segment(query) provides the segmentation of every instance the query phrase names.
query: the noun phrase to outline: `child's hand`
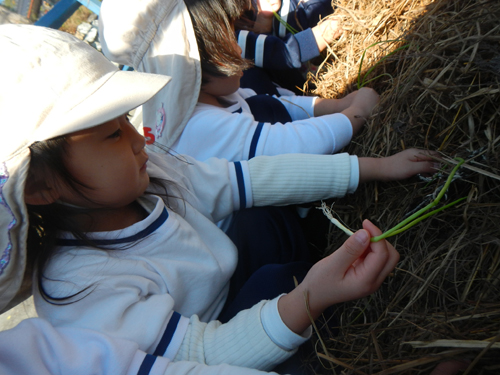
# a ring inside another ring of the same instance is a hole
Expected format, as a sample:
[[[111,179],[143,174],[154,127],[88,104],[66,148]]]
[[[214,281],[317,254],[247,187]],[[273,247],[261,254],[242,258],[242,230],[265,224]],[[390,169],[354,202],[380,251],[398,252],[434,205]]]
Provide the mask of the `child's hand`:
[[[321,52],[335,40],[341,36],[343,32],[340,19],[335,17],[329,17],[316,25],[316,26],[312,28],[313,34],[315,38],[319,51]]]
[[[342,114],[346,115],[349,119],[353,128],[353,134],[355,134],[361,130],[367,118],[371,116],[374,108],[379,102],[379,94],[373,89],[366,87],[364,87],[355,92],[355,96],[353,96],[352,101],[349,107],[341,111]]]
[[[314,105],[314,116],[316,117],[335,113],[339,113],[351,106],[354,99],[358,92],[359,91],[355,91],[350,93],[346,96],[342,98],[338,99],[316,98]]]
[[[383,233],[376,226],[366,219],[363,223],[364,230],[360,230],[346,240],[344,244],[332,254],[315,264],[306,276],[303,282],[303,289],[308,291],[311,311],[322,311],[328,307],[338,303],[360,298],[370,295],[378,289],[389,273],[393,270],[399,259],[399,254],[391,244],[384,240],[376,243],[370,243],[370,237],[377,236]]]
[[[380,96],[374,89],[366,87],[362,87],[364,88],[359,89],[351,104],[351,106],[356,108],[358,111],[358,116],[367,118],[372,114],[374,107],[378,104]]]
[[[376,180],[381,181],[402,180],[413,176],[417,174],[429,175],[435,173],[440,167],[439,163],[434,161],[431,155],[435,156],[439,155],[436,152],[416,149],[408,149],[394,155],[383,158],[359,158],[360,178],[360,182],[364,182]]]
[[[280,298],[278,305],[280,314],[285,324],[293,331],[300,334],[311,324],[305,311],[304,302],[304,293],[307,292],[311,316],[315,319],[328,307],[338,303],[360,298],[369,295],[377,290],[390,272],[392,271],[399,260],[399,254],[391,244],[384,240],[374,243],[370,243],[370,237],[380,235],[381,231],[366,219],[363,223],[364,230],[360,230],[347,239],[345,243],[331,255],[321,260],[312,267],[301,284],[287,295]]]
[[[272,32],[272,25],[274,18],[273,12],[279,11],[281,4],[281,0],[257,0],[258,11],[252,32],[266,34]]]

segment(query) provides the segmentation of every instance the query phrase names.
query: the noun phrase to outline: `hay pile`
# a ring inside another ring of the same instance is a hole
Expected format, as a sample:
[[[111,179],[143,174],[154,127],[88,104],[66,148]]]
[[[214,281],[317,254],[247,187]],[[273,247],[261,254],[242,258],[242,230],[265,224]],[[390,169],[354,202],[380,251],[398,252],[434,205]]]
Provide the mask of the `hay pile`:
[[[429,374],[439,361],[461,357],[470,361],[466,374],[500,374],[500,200],[499,130],[500,110],[500,2],[496,0],[338,0],[336,15],[342,17],[347,31],[331,49],[317,75],[308,77],[314,93],[324,97],[338,97],[356,89],[361,58],[366,49],[360,81],[374,88],[382,95],[374,116],[345,151],[362,156],[388,156],[405,148],[416,147],[439,151],[443,159],[450,160],[457,156],[466,159],[466,167],[460,169],[441,205],[466,196],[465,201],[430,218],[390,240],[402,256],[400,263],[378,292],[368,298],[336,306],[336,314],[340,319],[339,334],[322,334],[327,353],[318,341],[316,353],[325,367],[324,374]],[[361,186],[355,194],[334,202],[333,210],[350,229],[360,228],[363,219],[370,219],[383,230],[393,227],[423,203],[429,203],[439,190],[453,165],[446,163],[440,178],[427,182],[417,177],[405,181],[392,183],[372,183]],[[347,236],[332,225],[329,235],[329,252],[340,246]],[[333,332],[336,328],[330,322],[327,326]],[[367,48],[378,41],[388,41]],[[365,72],[376,66],[365,78]]]

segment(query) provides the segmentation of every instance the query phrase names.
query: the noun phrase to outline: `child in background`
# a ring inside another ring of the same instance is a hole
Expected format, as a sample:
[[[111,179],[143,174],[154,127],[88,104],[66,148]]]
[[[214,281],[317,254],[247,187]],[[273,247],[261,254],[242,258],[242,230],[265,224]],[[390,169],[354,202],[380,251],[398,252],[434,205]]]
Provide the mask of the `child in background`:
[[[242,57],[252,60],[256,68],[245,71],[241,84],[245,87],[254,88],[259,94],[259,87],[253,82],[255,77],[267,75],[270,80],[299,94],[305,82],[304,76],[300,69],[304,63],[316,57],[343,32],[338,18],[330,17],[318,22],[333,12],[331,0],[322,0],[296,1],[285,0],[282,5],[281,0],[258,0],[251,2],[250,10],[244,12],[242,16],[236,20],[235,27],[238,43],[242,49]],[[280,22],[273,12],[276,12],[284,23]],[[288,27],[295,31],[291,32]],[[259,68],[263,68],[262,72]]]
[[[150,0],[139,2],[128,0],[108,0],[101,5],[100,30],[104,54],[113,61],[132,66],[139,71],[168,75],[172,77],[172,88],[168,87],[143,106],[144,122],[153,123],[152,114],[159,113],[155,127],[144,126],[144,132],[149,144],[159,144],[180,153],[190,155],[199,160],[205,160],[211,157],[225,158],[232,161],[249,159],[259,155],[274,155],[289,153],[333,154],[348,144],[353,134],[358,133],[378,100],[378,95],[374,90],[367,88],[354,92],[341,99],[328,99],[296,96],[286,90],[278,90],[283,94],[279,98],[266,95],[258,95],[250,89],[241,89],[239,83],[243,70],[247,65],[235,40],[231,23],[241,7],[240,3],[229,0],[172,0],[167,8],[163,0]],[[179,98],[181,108],[186,108],[186,117],[179,119],[171,98]],[[176,43],[171,42],[176,34]]]
[[[241,50],[238,45],[232,43],[233,49],[227,52],[233,54],[234,62],[227,61],[222,55],[226,52],[210,50],[207,46],[216,45],[217,35],[211,32],[211,23],[225,16],[218,11],[224,8],[212,6],[215,0],[185,0],[193,25],[200,52],[202,75],[202,83],[197,105],[182,134],[172,146],[176,151],[194,156],[200,160],[213,156],[226,158],[230,160],[246,160],[258,155],[274,155],[286,153],[304,153],[329,154],[337,152],[348,144],[353,134],[360,131],[365,121],[378,101],[378,95],[374,90],[367,88],[352,93],[341,99],[325,99],[316,97],[296,96],[288,92],[278,97],[257,94],[250,89],[240,89],[239,84],[245,65],[242,59],[238,60]],[[211,137],[214,141],[210,143],[205,141]],[[223,29],[222,21],[218,28]],[[231,30],[227,30],[229,38]]]
[[[213,158],[202,164],[191,158],[144,152],[145,141],[127,120],[126,113],[152,96],[166,84],[168,77],[120,71],[90,46],[63,32],[34,26],[4,25],[0,28],[0,48],[11,58],[0,60],[2,71],[8,71],[0,90],[0,156],[1,166],[0,247],[3,251],[0,281],[0,308],[6,306],[18,292],[27,263],[35,270],[36,280],[34,290],[37,313],[56,326],[90,329],[138,343],[140,349],[154,355],[164,356],[175,362],[192,361],[210,366],[199,368],[197,373],[214,373],[211,365],[228,364],[266,370],[287,358],[310,336],[310,320],[304,304],[304,293],[308,293],[310,312],[314,319],[332,304],[366,296],[376,290],[400,258],[396,251],[386,240],[370,244],[370,237],[381,233],[369,220],[336,252],[311,267],[303,261],[257,269],[233,301],[228,301],[229,280],[237,262],[235,245],[213,224],[235,210],[253,205],[298,203],[347,194],[351,178],[350,155],[282,155],[235,162]],[[415,160],[392,158],[383,159],[360,158],[359,182],[382,178],[400,178],[435,170],[431,160],[419,160],[415,154]],[[240,304],[223,325],[215,320],[225,308]],[[307,274],[296,288],[291,287],[291,276],[302,272]],[[188,373],[193,364],[177,367],[177,374]],[[18,117],[28,101],[31,110]]]

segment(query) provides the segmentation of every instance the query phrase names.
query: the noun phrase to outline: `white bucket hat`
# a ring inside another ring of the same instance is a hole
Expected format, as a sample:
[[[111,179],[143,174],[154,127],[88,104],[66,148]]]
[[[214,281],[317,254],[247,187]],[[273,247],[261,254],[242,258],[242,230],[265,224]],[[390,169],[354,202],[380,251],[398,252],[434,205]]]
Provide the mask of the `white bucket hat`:
[[[31,290],[19,292],[25,275],[27,252],[26,245],[28,224],[26,207],[24,201],[24,188],[30,160],[29,146],[33,143],[95,126],[117,117],[144,103],[166,85],[170,78],[166,76],[121,71],[96,50],[69,34],[56,30],[30,25],[0,25],[0,48],[2,55],[0,62],[1,79],[0,94],[0,313],[28,296]],[[30,280],[31,275],[26,275],[25,281]]]
[[[133,67],[136,71],[163,74],[172,77],[172,81],[152,99],[143,105],[143,124],[148,137],[154,136],[156,142],[168,148],[179,138],[196,105],[201,85],[201,69],[199,53],[193,27],[189,13],[183,0],[107,0],[102,2],[99,19],[99,34],[103,52],[110,60]],[[161,150],[152,147],[156,152]]]

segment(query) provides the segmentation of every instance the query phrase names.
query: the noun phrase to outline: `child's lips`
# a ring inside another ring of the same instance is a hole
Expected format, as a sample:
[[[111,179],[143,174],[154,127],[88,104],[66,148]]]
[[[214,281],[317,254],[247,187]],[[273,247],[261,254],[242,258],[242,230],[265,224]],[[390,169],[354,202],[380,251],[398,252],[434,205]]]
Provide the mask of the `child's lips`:
[[[146,160],[140,169],[140,171],[142,171],[146,170],[147,166],[148,159],[146,159]]]

